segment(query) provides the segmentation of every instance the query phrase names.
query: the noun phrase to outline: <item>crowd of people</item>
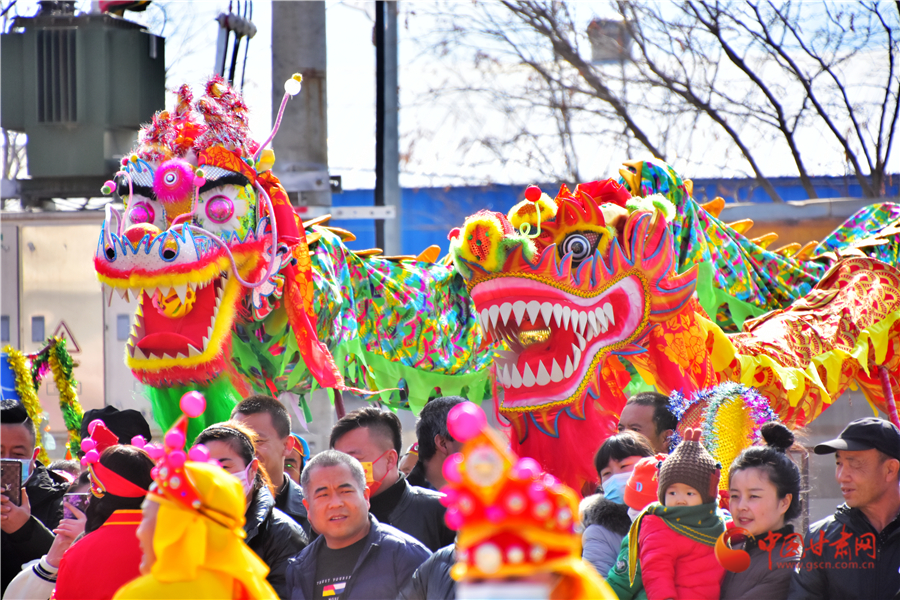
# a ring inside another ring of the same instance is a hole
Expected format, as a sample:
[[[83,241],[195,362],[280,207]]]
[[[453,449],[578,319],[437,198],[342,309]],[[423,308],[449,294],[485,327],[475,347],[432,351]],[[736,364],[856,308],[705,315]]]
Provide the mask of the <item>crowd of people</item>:
[[[175,451],[162,461],[153,459],[144,447],[152,431],[139,412],[108,407],[85,413],[82,429],[84,460],[39,463],[36,433],[23,405],[11,400],[2,401],[2,457],[23,465],[20,495],[6,487],[0,495],[2,599],[137,598],[447,599],[473,597],[473,588],[462,588],[454,566],[465,560],[456,531],[447,524],[447,461],[464,447],[448,430],[448,413],[465,400],[458,397],[433,398],[420,412],[414,445],[403,452],[401,422],[394,413],[370,406],[345,415],[332,428],[328,449],[311,456],[307,442],[291,431],[290,414],[276,398],[254,395],[236,405],[229,421],[209,426],[192,441],[187,461]],[[796,444],[792,432],[776,421],[761,426],[760,439],[723,468],[705,449],[699,429],[680,430],[666,395],[642,392],[629,400],[621,414],[618,432],[595,448],[597,492],[582,499],[580,509],[582,559],[619,599],[867,599],[900,597],[900,430],[888,421],[873,417],[850,422],[836,439],[814,446],[815,453],[835,455],[835,477],[845,501],[833,514],[801,532],[797,525],[803,490],[799,469],[787,453]],[[544,586],[532,578],[506,577],[490,588],[490,597],[567,597],[567,589],[549,574]],[[86,508],[75,499],[90,494]],[[192,482],[186,494],[183,477]]]

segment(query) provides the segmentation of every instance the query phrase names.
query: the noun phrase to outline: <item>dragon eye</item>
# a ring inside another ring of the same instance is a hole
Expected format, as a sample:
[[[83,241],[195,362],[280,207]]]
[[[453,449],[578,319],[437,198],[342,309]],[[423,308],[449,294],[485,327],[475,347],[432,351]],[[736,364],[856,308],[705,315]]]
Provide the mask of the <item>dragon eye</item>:
[[[573,233],[568,235],[564,240],[560,248],[561,257],[571,253],[572,255],[573,264],[577,264],[589,257],[592,253],[598,237],[597,233],[589,232],[584,233]]]
[[[229,197],[222,195],[217,195],[206,202],[206,215],[214,222],[220,224],[224,223],[231,218],[235,211],[234,203]]]

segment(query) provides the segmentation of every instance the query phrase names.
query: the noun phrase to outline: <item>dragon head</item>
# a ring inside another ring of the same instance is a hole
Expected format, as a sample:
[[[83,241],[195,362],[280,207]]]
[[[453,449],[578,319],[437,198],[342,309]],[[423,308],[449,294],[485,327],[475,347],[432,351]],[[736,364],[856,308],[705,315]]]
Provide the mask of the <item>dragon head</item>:
[[[126,299],[136,298],[135,324],[127,344],[126,363],[140,381],[152,385],[208,382],[224,369],[232,324],[251,288],[254,297],[243,310],[266,311],[269,295],[279,296],[278,272],[293,257],[281,241],[297,227],[283,188],[268,170],[274,158],[251,139],[247,123],[247,109],[240,96],[218,76],[207,83],[204,96],[194,103],[189,86],[180,87],[175,110],[157,113],[150,124],[141,129],[137,148],[125,159],[115,179],[104,186],[107,193],[115,191],[125,204],[124,215],[109,206],[94,259],[100,281]]]
[[[654,324],[679,311],[695,290],[695,269],[678,275],[675,252],[664,214],[654,206],[668,204],[659,195],[651,199],[633,198],[623,186],[611,180],[578,185],[573,192],[564,185],[554,199],[532,186],[526,192],[526,199],[504,214],[482,211],[468,218],[462,228],[451,231],[450,253],[466,281],[486,335],[505,344],[508,350],[500,352],[495,364],[497,378],[504,391],[500,411],[509,416],[566,409],[575,418],[583,418],[583,403],[589,389],[597,398],[601,364],[609,354],[627,354],[642,351],[638,343]]]

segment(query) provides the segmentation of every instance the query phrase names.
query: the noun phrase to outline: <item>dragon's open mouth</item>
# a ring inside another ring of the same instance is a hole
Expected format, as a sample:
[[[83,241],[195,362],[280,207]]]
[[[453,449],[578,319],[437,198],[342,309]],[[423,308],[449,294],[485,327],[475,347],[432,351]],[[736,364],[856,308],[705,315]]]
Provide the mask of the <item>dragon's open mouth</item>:
[[[505,342],[510,350],[500,352],[495,364],[498,379],[505,392],[503,407],[507,409],[532,409],[550,404],[558,404],[576,396],[583,381],[595,370],[594,359],[631,341],[640,330],[645,311],[645,287],[637,275],[629,273],[589,296],[579,289],[568,289],[523,277],[498,277],[476,284],[472,289],[472,296],[478,309],[478,318],[486,334],[495,340]]]
[[[126,346],[132,359],[144,360],[156,358],[176,358],[199,357],[208,349],[228,279],[227,273],[223,273],[209,283],[195,287],[189,285],[183,290],[157,288],[140,290],[139,303],[135,313],[135,325]]]

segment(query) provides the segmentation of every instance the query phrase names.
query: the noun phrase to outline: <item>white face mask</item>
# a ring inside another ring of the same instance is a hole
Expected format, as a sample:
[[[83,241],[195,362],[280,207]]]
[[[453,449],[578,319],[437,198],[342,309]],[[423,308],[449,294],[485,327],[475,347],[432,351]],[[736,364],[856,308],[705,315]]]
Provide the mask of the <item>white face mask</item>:
[[[244,492],[245,496],[249,496],[252,491],[252,483],[250,480],[250,470],[253,465],[252,462],[246,469],[238,473],[234,473],[233,476],[237,478],[241,482]],[[254,479],[255,481],[255,474]]]
[[[636,510],[632,508],[629,507],[627,513],[629,517],[633,522],[635,519],[641,512],[640,510]]]

